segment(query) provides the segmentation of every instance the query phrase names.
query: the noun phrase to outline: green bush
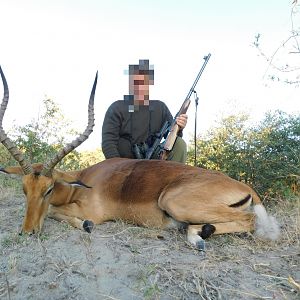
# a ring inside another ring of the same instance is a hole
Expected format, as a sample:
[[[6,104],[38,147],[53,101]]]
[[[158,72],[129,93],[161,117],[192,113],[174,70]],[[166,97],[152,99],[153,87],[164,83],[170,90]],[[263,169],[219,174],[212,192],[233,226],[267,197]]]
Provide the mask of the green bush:
[[[71,121],[66,120],[56,103],[52,100],[47,98],[43,101],[43,105],[41,109],[41,113],[37,119],[33,119],[30,123],[23,126],[14,126],[10,131],[10,135],[18,147],[24,154],[26,158],[32,163],[45,162],[55,155],[73,136],[78,134],[71,126]],[[79,153],[75,150],[65,157],[58,165],[59,168],[66,169],[77,169],[79,166]],[[12,161],[6,149],[0,148],[0,151],[7,154],[5,154],[3,159],[1,159],[1,164],[6,165],[11,165]],[[13,165],[17,164],[14,160]]]
[[[79,163],[79,167],[82,168],[86,168],[99,162],[104,160],[105,158],[103,153],[101,149],[99,148],[96,149],[92,151],[84,151],[80,152]]]
[[[64,146],[68,143],[67,139],[72,141],[78,134],[71,126],[71,122],[66,120],[56,103],[52,100],[47,98],[43,102],[40,115],[37,119],[33,119],[30,123],[23,126],[15,126],[10,130],[9,135],[16,144],[18,148],[22,151],[27,159],[32,163],[43,163],[50,159]],[[62,161],[58,163],[57,167],[61,169],[70,170],[85,168],[100,161],[104,160],[104,156],[100,148],[95,150],[79,152],[74,150],[65,157]],[[0,166],[10,166],[19,164],[11,156],[5,147],[0,143]],[[2,179],[2,183],[7,185],[6,179]]]
[[[289,115],[280,111],[276,111],[267,113],[263,121],[255,127],[250,127],[247,125],[249,117],[245,114],[230,116],[222,119],[218,126],[211,129],[203,135],[197,137],[197,165],[205,168],[219,170],[236,179],[251,185],[261,193],[271,196],[299,192],[300,170],[300,116]],[[194,149],[190,148],[188,155],[188,163],[193,165]]]

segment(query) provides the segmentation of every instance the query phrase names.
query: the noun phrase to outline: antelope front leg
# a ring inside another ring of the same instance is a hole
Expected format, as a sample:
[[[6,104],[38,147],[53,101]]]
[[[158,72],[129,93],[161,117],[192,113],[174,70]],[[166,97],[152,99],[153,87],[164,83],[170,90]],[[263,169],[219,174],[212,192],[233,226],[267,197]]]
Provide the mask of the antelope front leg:
[[[92,231],[94,224],[92,221],[88,220],[83,220],[77,217],[70,215],[68,215],[72,213],[72,208],[77,208],[72,206],[77,205],[74,203],[70,204],[61,206],[50,206],[48,210],[48,214],[47,214],[49,218],[52,218],[58,221],[65,221],[69,224],[74,227],[82,230],[82,229],[89,233]]]

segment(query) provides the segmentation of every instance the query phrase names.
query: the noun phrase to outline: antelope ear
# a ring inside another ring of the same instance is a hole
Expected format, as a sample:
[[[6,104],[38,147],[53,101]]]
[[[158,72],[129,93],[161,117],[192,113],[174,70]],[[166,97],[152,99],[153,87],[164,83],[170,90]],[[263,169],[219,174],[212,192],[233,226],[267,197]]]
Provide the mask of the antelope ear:
[[[19,166],[14,166],[12,167],[5,167],[7,168],[0,167],[0,173],[8,174],[23,175],[24,175],[24,173],[21,167]]]
[[[77,187],[92,188],[79,180],[78,179],[76,176],[69,174],[71,173],[61,171],[59,170],[53,170],[52,174],[52,178],[56,181],[65,184],[70,185],[76,187]]]

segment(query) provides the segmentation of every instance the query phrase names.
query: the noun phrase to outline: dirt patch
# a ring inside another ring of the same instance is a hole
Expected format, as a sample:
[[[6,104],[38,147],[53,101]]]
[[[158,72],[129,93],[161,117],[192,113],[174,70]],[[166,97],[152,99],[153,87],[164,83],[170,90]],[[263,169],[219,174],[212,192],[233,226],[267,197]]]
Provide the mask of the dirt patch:
[[[186,243],[184,234],[174,231],[164,231],[137,227],[119,222],[112,222],[96,226],[91,235],[54,220],[46,219],[43,232],[38,236],[18,236],[24,213],[24,196],[15,196],[7,191],[0,196],[0,299],[7,299],[299,299],[300,266],[299,235],[299,202],[280,205],[276,208],[276,214],[282,226],[282,236],[279,242],[262,242],[250,234],[214,236],[207,241],[206,253],[200,252]]]

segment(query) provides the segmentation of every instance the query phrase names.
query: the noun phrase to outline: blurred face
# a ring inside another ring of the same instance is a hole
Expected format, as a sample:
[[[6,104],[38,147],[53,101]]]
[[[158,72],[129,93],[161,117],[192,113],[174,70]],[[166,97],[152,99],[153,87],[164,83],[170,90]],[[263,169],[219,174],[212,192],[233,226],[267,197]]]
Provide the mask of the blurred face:
[[[135,75],[135,74],[129,76],[129,93],[134,96],[134,104],[137,105],[149,105],[149,84],[153,85],[153,80],[149,80],[149,76],[147,75],[139,75],[141,74]]]

